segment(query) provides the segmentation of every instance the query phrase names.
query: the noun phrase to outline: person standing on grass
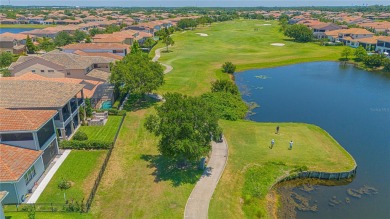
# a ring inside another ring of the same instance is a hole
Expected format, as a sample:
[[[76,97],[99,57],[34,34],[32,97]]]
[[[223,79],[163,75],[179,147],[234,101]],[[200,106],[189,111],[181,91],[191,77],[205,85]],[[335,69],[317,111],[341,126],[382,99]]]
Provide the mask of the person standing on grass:
[[[289,144],[290,147],[289,148],[291,151],[293,146],[293,141],[291,140]]]
[[[279,134],[279,131],[280,127],[278,125],[276,128],[276,134]]]
[[[274,145],[275,142],[273,138],[271,141],[271,144],[270,149],[272,149]]]

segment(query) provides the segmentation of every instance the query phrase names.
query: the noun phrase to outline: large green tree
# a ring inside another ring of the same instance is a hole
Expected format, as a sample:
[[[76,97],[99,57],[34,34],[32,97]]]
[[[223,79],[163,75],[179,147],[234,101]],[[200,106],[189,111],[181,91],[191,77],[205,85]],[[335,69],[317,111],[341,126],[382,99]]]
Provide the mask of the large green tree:
[[[173,46],[175,42],[174,41],[170,35],[169,32],[167,35],[167,33],[162,37],[162,41],[166,46],[166,50],[168,53],[168,46]]]
[[[384,69],[382,69],[386,72],[390,72],[390,59],[388,58],[384,60],[383,63]]]
[[[194,161],[208,154],[211,149],[211,140],[221,135],[221,130],[218,125],[218,117],[212,107],[200,97],[191,97],[176,93],[169,93],[165,95],[166,101],[160,106],[156,107],[157,115],[151,115],[146,118],[145,126],[147,130],[161,137],[158,146],[159,151],[163,156],[180,161]]]
[[[347,47],[344,48],[341,53],[341,56],[345,58],[345,60],[346,60],[350,59],[348,57],[352,55],[352,51],[353,52],[351,48],[347,46]]]
[[[220,119],[231,120],[233,121],[244,118],[248,111],[248,107],[247,105],[242,99],[239,95],[235,95],[231,93],[228,91],[226,92],[223,91],[219,92],[214,92],[206,93],[201,96],[201,98],[211,106],[215,111]]]
[[[111,66],[111,75],[110,80],[115,86],[119,88],[124,92],[130,91],[135,94],[143,95],[156,89],[164,83],[164,75],[162,66],[157,62],[152,62],[149,57],[141,54],[133,54],[129,53],[122,60],[117,62]]]
[[[83,41],[88,35],[83,31],[79,30],[76,30],[73,35],[73,37],[74,41],[79,42]]]
[[[236,68],[236,66],[231,62],[225,62],[222,66],[222,70],[223,72],[233,74],[235,72]]]
[[[54,44],[59,47],[67,45],[73,42],[74,41],[73,37],[66,32],[62,31],[59,33],[58,33],[54,40]]]
[[[367,55],[367,51],[361,46],[360,46],[354,51],[354,55],[355,55],[357,61],[361,61],[364,60],[364,59]]]
[[[152,38],[150,37],[146,39],[143,43],[143,47],[145,47],[149,49],[150,51],[151,49],[155,44],[157,42]]]
[[[28,34],[26,40],[26,45],[27,53],[30,54],[34,54],[36,50],[36,47],[32,41],[32,40],[29,36]]]
[[[386,57],[382,54],[372,54],[374,55],[366,56],[363,61],[364,63],[367,67],[376,68],[380,67],[382,65],[385,58]]]
[[[309,28],[304,25],[300,24],[295,24],[293,25],[288,25],[285,29],[284,34],[287,36],[295,39],[295,41],[300,42],[308,42],[312,40],[313,38],[313,33]]]
[[[239,95],[239,91],[237,85],[233,82],[230,80],[217,80],[217,81],[210,83],[212,84],[211,91],[214,92],[223,92],[230,93],[234,95]]]
[[[142,52],[138,42],[136,39],[133,43],[133,45],[132,45],[130,53],[133,54],[140,54]]]
[[[55,45],[53,41],[49,38],[45,37],[43,37],[40,41],[39,47],[37,47],[41,50],[43,50],[47,52],[51,51],[55,49]]]
[[[0,55],[0,66],[1,68],[9,66],[13,61],[13,57],[12,53],[8,52],[2,52]]]

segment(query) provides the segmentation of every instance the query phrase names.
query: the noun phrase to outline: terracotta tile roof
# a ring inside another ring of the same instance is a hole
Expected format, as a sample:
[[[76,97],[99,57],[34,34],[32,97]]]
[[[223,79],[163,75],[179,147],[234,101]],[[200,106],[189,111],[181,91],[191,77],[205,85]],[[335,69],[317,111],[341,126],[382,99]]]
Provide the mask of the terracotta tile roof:
[[[4,144],[0,144],[0,182],[12,181],[16,181],[20,179],[23,175],[33,164],[41,155],[44,151],[39,151],[28,149],[12,146]]]
[[[361,28],[349,28],[351,29],[346,29],[340,30],[341,32],[339,33],[348,34],[375,34],[365,29]]]
[[[379,39],[377,40],[385,41],[386,42],[390,42],[390,36],[382,36],[377,38]]]
[[[84,85],[78,84],[65,83],[48,81],[34,80],[25,80],[21,79],[17,80],[11,80],[0,78],[0,108],[20,108],[18,109],[26,108],[59,108],[63,106],[72,98],[78,93],[80,92]]]
[[[0,108],[0,131],[24,131],[28,130],[30,131],[37,130],[49,120],[57,114],[57,110],[12,110]]]
[[[124,43],[122,42],[126,39],[122,37],[110,36],[112,37],[107,37],[103,38],[93,39],[93,42],[96,43]]]
[[[88,73],[87,76],[93,77],[101,80],[106,81],[109,79],[110,75],[110,73],[96,69],[94,69]]]
[[[63,67],[66,69],[85,69],[89,67],[93,64],[100,63],[109,63],[115,61],[116,59],[112,57],[101,57],[97,55],[92,57],[86,56],[81,56],[76,54],[68,53],[57,51],[51,51],[51,52],[44,54],[40,56],[20,56],[17,62],[12,63],[9,68],[10,70],[16,68],[17,66],[33,59],[43,59],[50,62]]]
[[[360,43],[372,44],[376,44],[378,39],[378,37],[376,36],[372,36],[374,37],[362,38],[356,40]]]
[[[87,80],[72,78],[49,78],[36,74],[29,72],[17,77],[7,77],[10,79],[17,78],[21,80],[37,80],[50,81],[66,83],[79,84],[84,84],[86,83],[91,86],[84,86],[83,90],[84,96],[84,97],[89,98],[91,98],[94,94],[98,85],[103,84],[103,82],[99,81],[91,80]]]
[[[100,49],[128,49],[129,47],[129,45],[117,43],[80,43],[76,44],[70,44],[63,47],[62,48],[62,49],[79,50],[84,50],[93,49],[91,50]]]
[[[110,58],[118,60],[121,60],[123,57],[119,55],[114,54],[109,52],[86,52],[78,50],[77,50],[72,53],[83,56],[97,56]]]
[[[0,39],[9,38],[11,38],[19,41],[24,40],[28,37],[24,34],[18,34],[7,32],[0,34]],[[34,35],[30,35],[29,34],[30,38],[35,38],[35,36]]]

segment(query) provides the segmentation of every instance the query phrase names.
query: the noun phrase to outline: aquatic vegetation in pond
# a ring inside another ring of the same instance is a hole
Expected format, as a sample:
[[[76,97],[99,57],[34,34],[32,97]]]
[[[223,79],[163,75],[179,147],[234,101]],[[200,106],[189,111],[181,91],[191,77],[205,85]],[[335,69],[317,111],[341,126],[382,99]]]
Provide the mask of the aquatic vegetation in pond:
[[[343,203],[340,199],[339,201],[336,196],[334,196],[329,200],[328,205],[334,207]]]
[[[259,75],[254,77],[258,79],[263,79],[263,80],[271,78],[271,77],[264,75]]]
[[[363,195],[374,195],[378,193],[378,190],[376,188],[365,185],[364,186],[358,189],[353,189],[351,188],[347,189],[347,194],[352,197],[360,199],[362,196]]]

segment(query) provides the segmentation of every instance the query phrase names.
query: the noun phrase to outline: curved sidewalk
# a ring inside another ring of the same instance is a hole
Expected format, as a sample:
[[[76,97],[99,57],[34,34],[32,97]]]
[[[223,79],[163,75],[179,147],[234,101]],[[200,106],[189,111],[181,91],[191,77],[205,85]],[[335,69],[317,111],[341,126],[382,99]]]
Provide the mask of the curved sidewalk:
[[[223,142],[220,143],[212,142],[212,154],[206,169],[197,183],[192,192],[188,200],[185,208],[184,217],[186,219],[204,219],[208,218],[208,210],[210,201],[213,193],[224,170],[228,157],[228,146],[225,138],[223,136]]]
[[[164,47],[165,48],[160,48],[155,50],[155,55],[152,60],[153,62],[157,62],[161,55],[161,50],[166,48]],[[164,70],[164,74],[166,74],[173,70],[173,67],[170,65],[164,64],[160,62],[160,64],[164,66],[166,69]]]

